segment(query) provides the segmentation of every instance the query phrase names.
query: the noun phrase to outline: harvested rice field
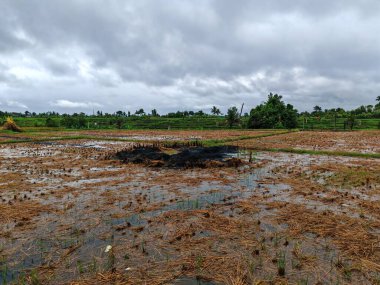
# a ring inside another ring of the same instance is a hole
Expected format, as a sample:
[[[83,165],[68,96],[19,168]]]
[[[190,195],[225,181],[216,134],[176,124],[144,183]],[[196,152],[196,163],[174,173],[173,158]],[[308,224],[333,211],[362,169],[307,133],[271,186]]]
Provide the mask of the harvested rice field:
[[[165,284],[188,285],[202,284],[213,285],[292,284],[380,284],[380,158],[380,132],[307,132],[277,133],[273,131],[121,131],[86,131],[77,133],[70,139],[58,139],[68,135],[58,131],[40,135],[38,141],[0,144],[0,284]],[[294,153],[275,149],[309,149],[311,153]],[[329,151],[328,155],[312,153],[313,150]],[[345,152],[344,156],[334,152]]]
[[[86,139],[116,140],[123,141],[148,141],[152,142],[159,141],[163,142],[168,141],[217,140],[222,138],[225,140],[235,140],[243,138],[247,139],[266,136],[268,135],[286,133],[286,131],[280,130],[244,130],[240,131],[236,130],[218,130],[214,131],[202,130],[168,130],[164,131],[160,130],[133,130],[129,131],[123,130],[107,130],[57,131],[42,131],[32,128],[23,133],[0,133],[0,143],[24,141],[32,141],[69,139],[70,140],[77,138]]]
[[[304,132],[295,132],[284,134],[277,136],[264,137],[257,139],[243,141],[238,145],[245,147],[268,148],[275,148],[286,149],[291,148],[307,150],[341,151],[367,153],[380,153],[380,131],[366,131],[344,132],[336,132],[306,131]]]

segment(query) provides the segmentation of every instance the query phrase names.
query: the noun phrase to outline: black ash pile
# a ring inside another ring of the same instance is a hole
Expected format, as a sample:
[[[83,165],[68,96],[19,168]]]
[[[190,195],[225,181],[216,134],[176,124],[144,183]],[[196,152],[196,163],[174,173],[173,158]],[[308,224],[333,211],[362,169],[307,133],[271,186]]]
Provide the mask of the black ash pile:
[[[172,148],[172,149],[157,147],[159,146],[138,146],[133,148],[120,151],[115,154],[116,158],[121,160],[125,163],[143,164],[144,165],[154,167],[181,168],[193,168],[197,167],[201,168],[216,167],[237,167],[244,163],[233,155],[239,152],[238,147],[227,146],[201,147],[203,146]]]

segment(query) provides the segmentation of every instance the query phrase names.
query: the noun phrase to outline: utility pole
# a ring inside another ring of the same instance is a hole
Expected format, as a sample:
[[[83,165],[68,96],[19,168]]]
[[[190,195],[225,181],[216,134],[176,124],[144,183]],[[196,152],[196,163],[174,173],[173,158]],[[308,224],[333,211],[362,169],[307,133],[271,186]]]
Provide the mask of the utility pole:
[[[240,119],[241,118],[243,110],[244,104],[244,102],[241,107],[240,115]]]

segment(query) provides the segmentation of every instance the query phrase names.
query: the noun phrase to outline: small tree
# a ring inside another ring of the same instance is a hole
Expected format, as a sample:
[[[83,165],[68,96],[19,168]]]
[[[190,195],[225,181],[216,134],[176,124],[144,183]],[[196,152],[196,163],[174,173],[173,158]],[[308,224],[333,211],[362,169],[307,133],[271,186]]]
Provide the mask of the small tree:
[[[85,117],[84,116],[80,116],[78,119],[77,124],[77,128],[85,128],[87,123],[87,121]]]
[[[355,123],[356,119],[354,114],[352,112],[346,121],[346,123],[349,129],[352,130],[353,130]]]
[[[313,107],[313,112],[311,113],[315,116],[319,117],[322,113],[322,108],[319,106],[317,105]]]
[[[75,121],[73,117],[69,116],[64,116],[61,121],[61,125],[65,127],[66,128],[74,128],[75,126]]]
[[[124,120],[121,118],[117,118],[115,122],[116,124],[117,129],[121,129],[124,123]]]
[[[230,128],[235,124],[239,123],[239,116],[238,109],[234,106],[228,109],[226,119],[227,119],[227,123]]]
[[[138,115],[143,116],[141,115],[145,115],[145,113],[144,109],[140,108],[142,109],[136,110],[135,114]]]
[[[58,126],[57,122],[52,119],[52,118],[49,117],[47,118],[45,123],[46,127],[56,127]]]
[[[213,115],[217,115],[216,116],[221,114],[221,113],[220,109],[215,106],[213,106],[211,110],[211,112]]]
[[[201,110],[198,111],[193,114],[196,116],[197,116],[201,117],[205,115],[205,113]]]
[[[158,113],[156,109],[154,109],[151,111],[151,115],[154,117],[157,117],[158,115]]]

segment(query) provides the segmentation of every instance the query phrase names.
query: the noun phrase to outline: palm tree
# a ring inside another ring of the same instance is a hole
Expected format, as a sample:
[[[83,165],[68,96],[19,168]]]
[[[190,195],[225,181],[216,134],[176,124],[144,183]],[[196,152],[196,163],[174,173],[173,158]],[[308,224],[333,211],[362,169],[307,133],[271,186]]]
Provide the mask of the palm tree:
[[[380,104],[380,96],[377,96],[376,101],[378,101]]]
[[[211,110],[211,113],[214,115],[220,115],[221,113],[221,111],[215,106],[213,106]]]

